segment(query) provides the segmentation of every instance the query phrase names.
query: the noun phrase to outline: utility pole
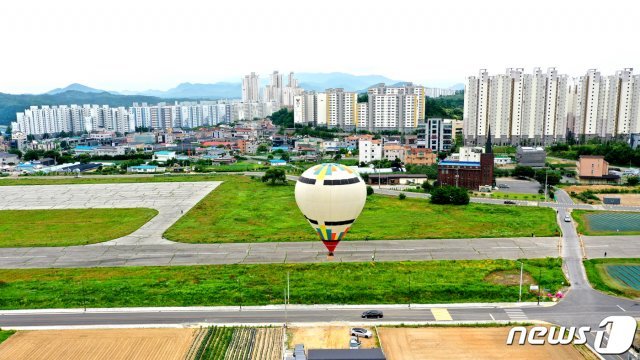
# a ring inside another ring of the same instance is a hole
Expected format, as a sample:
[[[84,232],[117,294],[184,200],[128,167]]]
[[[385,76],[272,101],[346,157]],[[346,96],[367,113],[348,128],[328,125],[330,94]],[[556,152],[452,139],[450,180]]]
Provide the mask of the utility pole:
[[[522,292],[523,274],[523,263],[521,262],[520,276],[519,293],[519,302],[523,301],[522,300]]]
[[[548,179],[548,169],[545,169],[545,187],[544,191],[545,199],[545,203],[547,200],[547,195],[548,187],[547,183]]]
[[[81,282],[82,295],[83,301],[83,306],[85,313],[86,311],[86,299],[85,295],[84,284],[82,280]]]
[[[542,270],[540,267],[539,272],[538,290],[538,296],[537,305],[540,305],[541,289],[542,285],[542,281],[541,274]]]

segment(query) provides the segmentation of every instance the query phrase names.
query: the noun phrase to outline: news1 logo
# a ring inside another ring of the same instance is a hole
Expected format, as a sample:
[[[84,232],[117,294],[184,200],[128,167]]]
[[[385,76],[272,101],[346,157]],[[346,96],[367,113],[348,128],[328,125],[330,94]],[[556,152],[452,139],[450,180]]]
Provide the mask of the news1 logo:
[[[581,345],[587,342],[586,334],[591,331],[591,327],[558,327],[560,328],[553,327],[549,328],[541,326],[532,327],[529,331],[526,327],[519,326],[512,328],[509,332],[506,344],[512,345],[517,333],[519,333],[518,344],[523,345],[526,343],[533,345],[543,345],[547,342],[551,345],[565,345],[570,344]],[[605,355],[621,354],[627,351],[631,346],[635,336],[637,325],[636,321],[633,317],[627,316],[608,316],[599,323],[599,328],[609,328],[607,344],[603,346],[606,330],[600,330],[596,331],[594,344],[594,350],[600,354]]]

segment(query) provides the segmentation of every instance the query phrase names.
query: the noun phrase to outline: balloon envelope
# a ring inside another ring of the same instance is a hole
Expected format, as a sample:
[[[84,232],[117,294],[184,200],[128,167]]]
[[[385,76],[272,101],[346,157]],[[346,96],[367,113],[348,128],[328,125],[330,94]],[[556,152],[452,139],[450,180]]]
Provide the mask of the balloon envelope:
[[[353,170],[341,164],[326,163],[311,167],[300,176],[295,186],[295,196],[297,205],[309,223],[316,232],[328,250],[331,255],[338,244],[345,236],[363,209],[366,199],[366,186],[362,178]]]

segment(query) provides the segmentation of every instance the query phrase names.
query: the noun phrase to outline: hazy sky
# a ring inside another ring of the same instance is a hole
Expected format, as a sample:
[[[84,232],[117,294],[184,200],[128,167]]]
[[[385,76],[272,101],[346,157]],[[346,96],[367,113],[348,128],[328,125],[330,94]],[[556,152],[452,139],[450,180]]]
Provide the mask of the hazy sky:
[[[410,1],[336,0],[309,1],[297,0],[166,1],[8,0],[0,3],[0,92],[19,93],[39,93],[75,82],[106,90],[168,89],[182,82],[238,81],[243,74],[255,71],[265,76],[273,70],[301,72],[347,72],[357,74],[377,74],[434,87],[452,85],[486,67],[492,73],[503,72],[506,67],[557,67],[562,74],[579,75],[592,67],[609,73],[624,67],[633,67],[640,71],[639,1],[572,1],[562,0],[500,1],[480,0]]]

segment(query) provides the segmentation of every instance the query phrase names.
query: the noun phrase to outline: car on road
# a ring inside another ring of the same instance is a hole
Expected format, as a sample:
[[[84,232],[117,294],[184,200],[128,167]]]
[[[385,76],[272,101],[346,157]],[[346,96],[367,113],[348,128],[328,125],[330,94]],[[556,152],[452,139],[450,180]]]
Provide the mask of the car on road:
[[[564,222],[571,222],[571,217],[569,215],[565,215],[564,218]]]
[[[509,188],[509,185],[505,184],[498,184],[498,188],[502,188],[507,189]]]
[[[361,315],[362,318],[383,318],[383,312],[378,310],[370,310],[363,312]]]
[[[349,335],[357,337],[371,338],[372,336],[372,332],[366,329],[362,328],[352,328]]]
[[[515,205],[516,203],[515,201],[509,200],[505,200],[504,203],[505,204]]]

